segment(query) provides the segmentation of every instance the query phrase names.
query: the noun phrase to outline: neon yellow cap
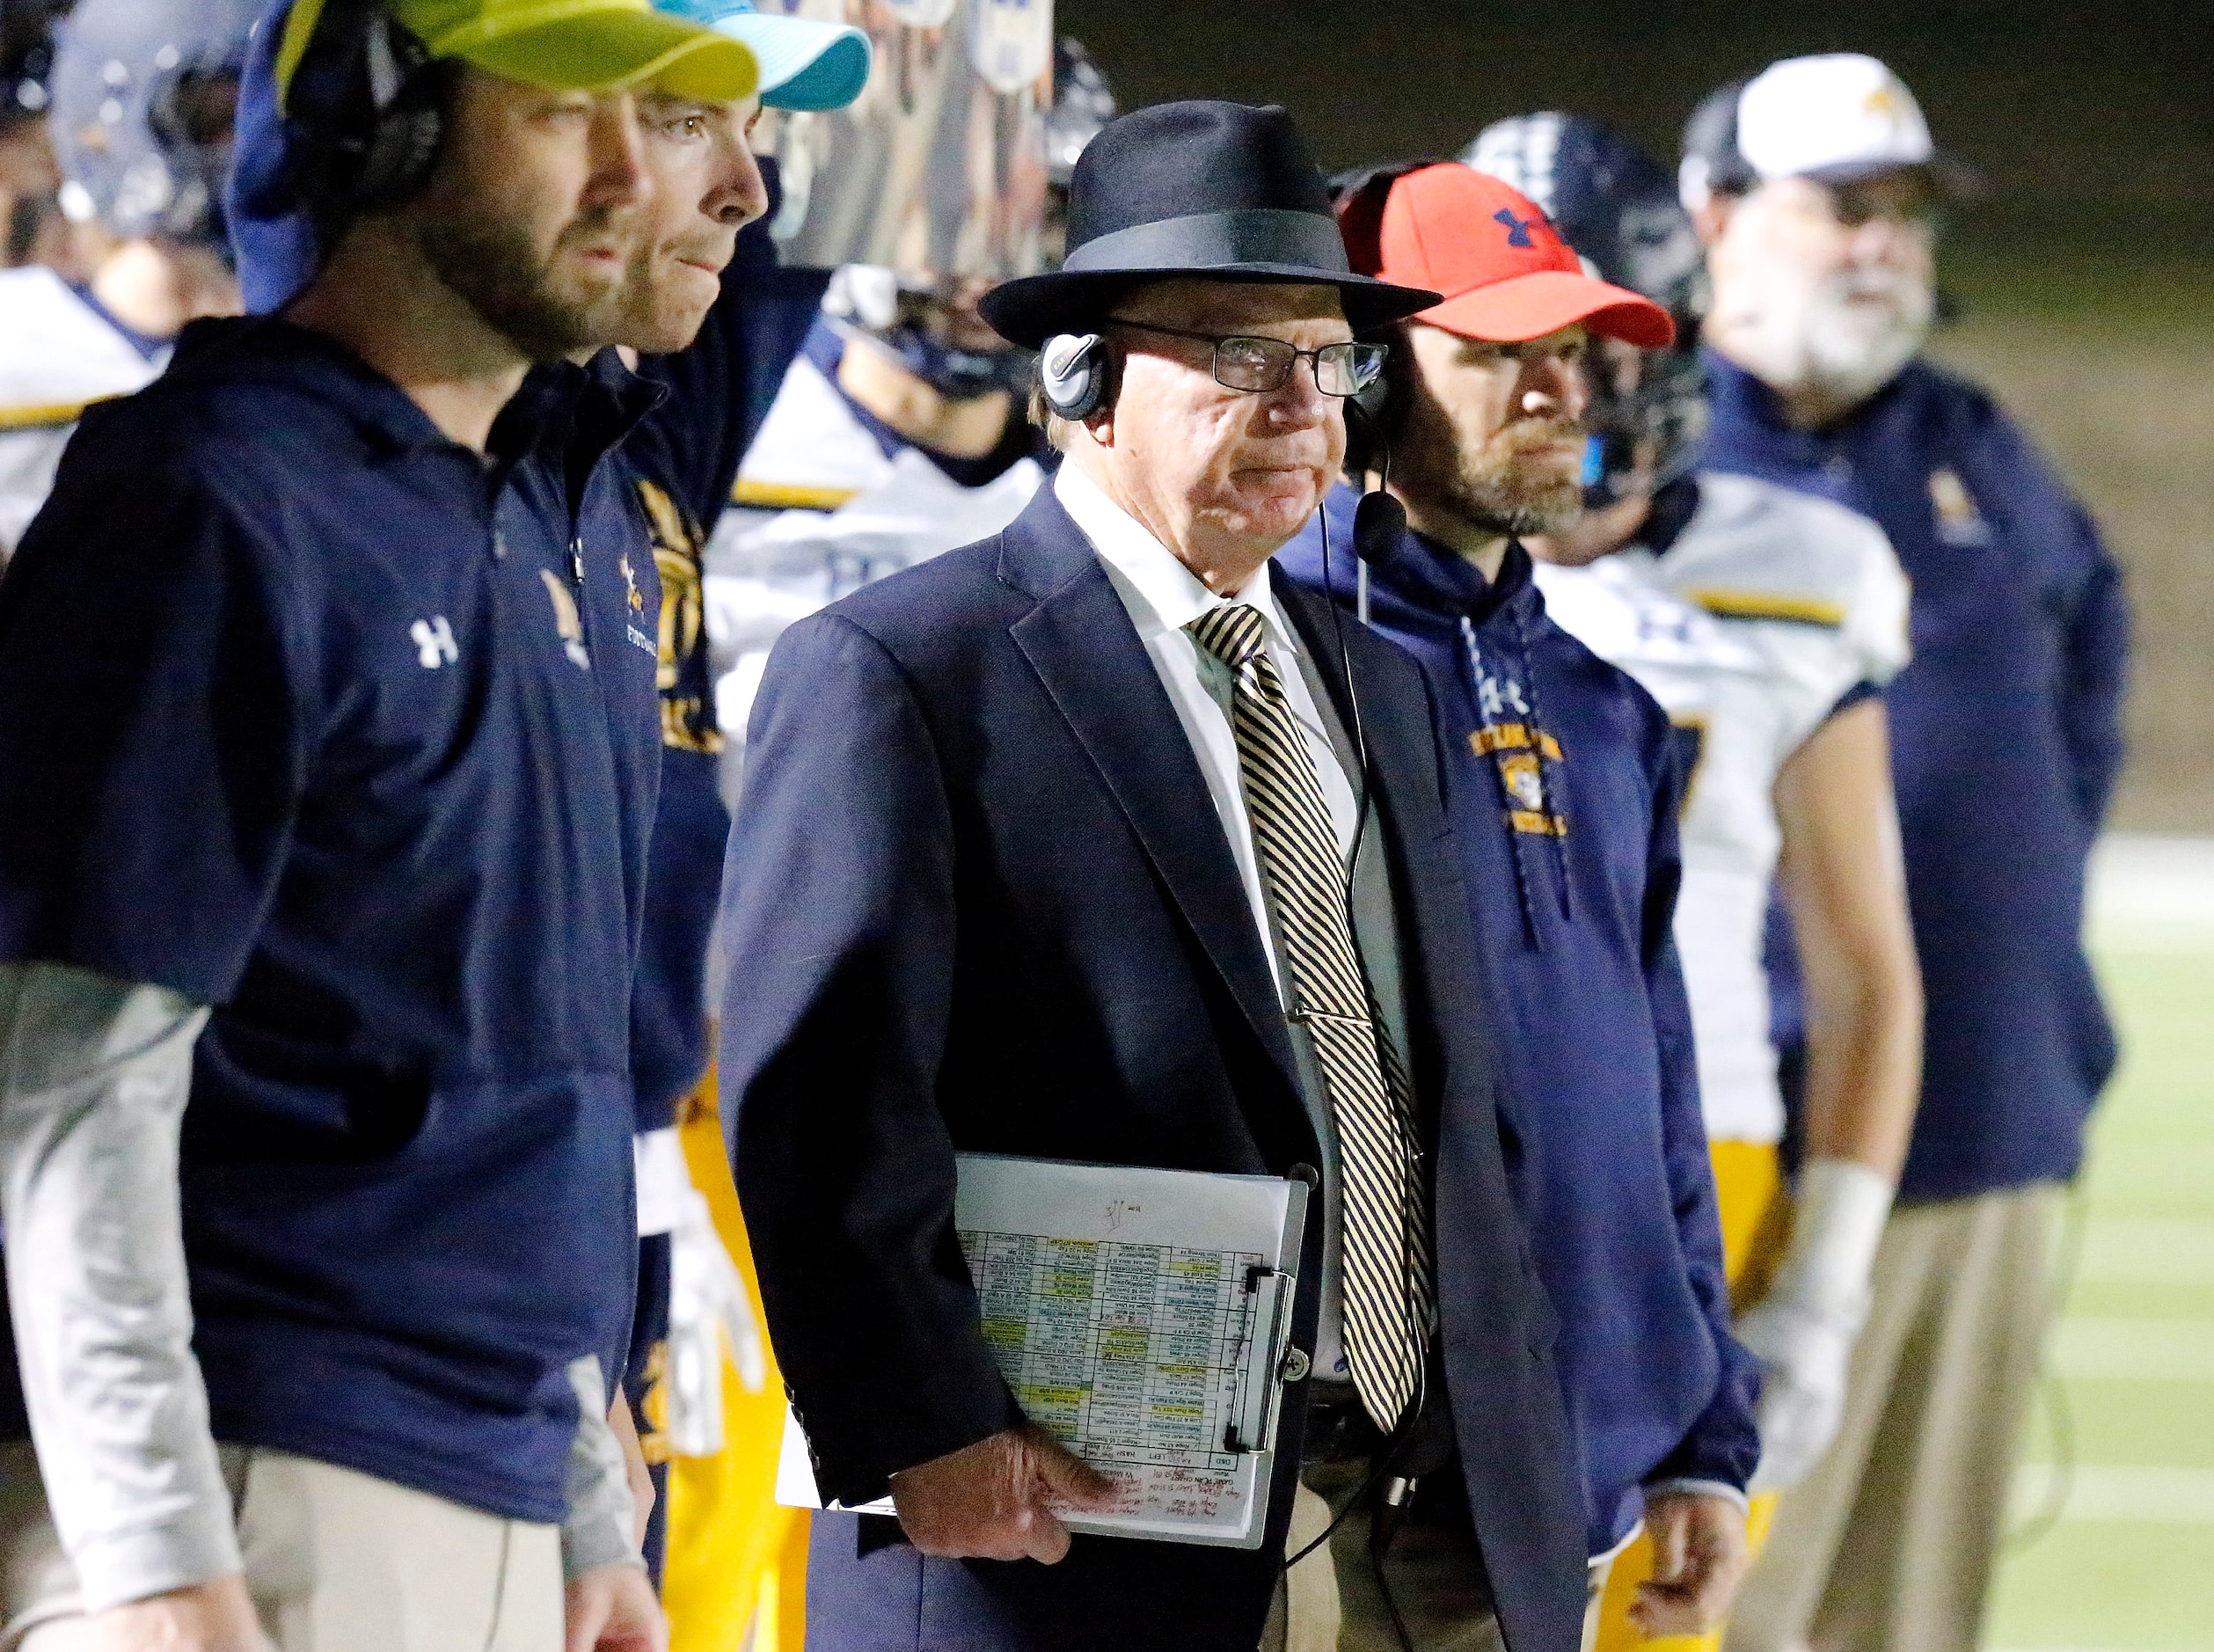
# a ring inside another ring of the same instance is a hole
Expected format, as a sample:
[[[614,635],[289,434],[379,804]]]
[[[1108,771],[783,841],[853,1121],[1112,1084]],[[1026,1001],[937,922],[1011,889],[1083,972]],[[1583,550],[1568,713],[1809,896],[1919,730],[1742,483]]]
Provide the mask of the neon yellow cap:
[[[744,43],[714,29],[654,11],[651,0],[391,0],[392,16],[421,41],[434,58],[457,59],[508,78],[553,91],[611,91],[647,82],[678,96],[712,101],[738,101],[754,93],[759,79],[758,63]],[[313,32],[324,0],[296,0],[288,18],[276,67],[279,85],[288,84]]]

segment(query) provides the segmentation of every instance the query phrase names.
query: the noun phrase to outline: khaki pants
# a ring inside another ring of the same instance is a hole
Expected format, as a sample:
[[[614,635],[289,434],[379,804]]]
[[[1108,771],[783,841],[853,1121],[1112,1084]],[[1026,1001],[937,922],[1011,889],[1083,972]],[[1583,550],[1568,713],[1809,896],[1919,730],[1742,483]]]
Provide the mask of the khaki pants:
[[[1973,1652],[1979,1642],[1991,1572],[2004,1528],[2008,1487],[2051,1306],[2047,1256],[2058,1188],[2043,1184],[1962,1200],[1899,1207],[1890,1218],[1875,1261],[1873,1308],[1852,1358],[1845,1418],[1837,1444],[1814,1474],[1784,1498],[1766,1546],[1739,1597],[1725,1643],[1728,1652],[1785,1652],[1803,1643],[1817,1652]]]
[[[499,1518],[354,1472],[271,1450],[224,1447],[221,1454],[237,1520],[247,1585],[263,1628],[282,1652],[562,1652],[564,1589],[556,1527]],[[73,1652],[88,1643],[70,1569],[54,1535],[29,1446],[0,1444],[0,1652]]]
[[[1276,1596],[1259,1652],[1401,1652],[1401,1646],[1369,1555],[1370,1516],[1364,1504],[1346,1516],[1326,1546],[1290,1568]],[[1463,1526],[1426,1524],[1416,1520],[1401,1529],[1385,1563],[1392,1597],[1417,1652],[1507,1652],[1472,1536]],[[1368,1472],[1364,1463],[1309,1467],[1295,1503],[1286,1553],[1297,1555],[1328,1527],[1332,1511],[1356,1494]],[[1604,1564],[1594,1569],[1583,1635],[1588,1650],[1597,1626],[1597,1604],[1606,1576]]]

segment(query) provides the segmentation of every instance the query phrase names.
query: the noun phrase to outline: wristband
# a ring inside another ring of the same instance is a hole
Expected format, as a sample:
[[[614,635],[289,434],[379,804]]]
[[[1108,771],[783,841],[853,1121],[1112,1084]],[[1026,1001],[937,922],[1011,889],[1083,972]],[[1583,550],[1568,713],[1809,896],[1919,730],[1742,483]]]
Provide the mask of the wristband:
[[[1894,1198],[1895,1186],[1883,1174],[1855,1160],[1826,1157],[1808,1162],[1798,1179],[1791,1242],[1778,1274],[1778,1291],[1821,1312],[1859,1318],[1864,1312],[1874,1259]]]

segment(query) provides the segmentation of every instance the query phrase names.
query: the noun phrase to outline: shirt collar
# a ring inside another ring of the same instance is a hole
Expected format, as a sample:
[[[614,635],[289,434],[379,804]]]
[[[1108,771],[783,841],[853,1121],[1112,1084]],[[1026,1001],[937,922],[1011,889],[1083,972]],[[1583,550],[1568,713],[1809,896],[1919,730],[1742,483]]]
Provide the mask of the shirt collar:
[[[1140,523],[1107,495],[1074,462],[1063,462],[1053,483],[1060,503],[1108,568],[1119,576],[1126,593],[1134,594],[1142,610],[1135,615],[1143,634],[1150,620],[1165,631],[1178,631],[1216,607],[1240,602],[1259,610],[1270,631],[1274,645],[1298,654],[1298,637],[1285,620],[1274,593],[1268,564],[1264,564],[1239,595],[1216,596]]]

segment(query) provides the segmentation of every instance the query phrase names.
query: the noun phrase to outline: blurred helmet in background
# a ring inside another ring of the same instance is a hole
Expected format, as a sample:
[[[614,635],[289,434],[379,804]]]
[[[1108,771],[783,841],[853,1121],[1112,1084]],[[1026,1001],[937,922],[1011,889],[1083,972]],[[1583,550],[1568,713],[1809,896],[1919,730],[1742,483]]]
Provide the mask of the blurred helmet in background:
[[[834,274],[823,302],[823,311],[842,336],[862,339],[894,357],[904,369],[950,401],[969,401],[1001,390],[1019,395],[1029,380],[1031,354],[1009,343],[981,318],[975,301],[995,283],[983,277],[909,275],[880,265],[848,265]]]
[[[1064,36],[1056,42],[1054,69],[1054,101],[1046,121],[1048,194],[1041,260],[1046,268],[1058,268],[1064,256],[1068,194],[1077,160],[1095,135],[1118,114],[1118,106],[1110,84],[1079,41]]]
[[[43,117],[50,102],[49,79],[52,67],[52,28],[55,18],[66,9],[67,0],[0,0],[0,134],[17,122]]]
[[[223,185],[229,165],[238,84],[260,0],[83,0],[59,25],[50,84],[52,140],[64,175],[62,206],[73,221],[96,220],[123,238],[157,237],[227,249],[222,218]]]
[[[1586,421],[1591,436],[1584,475],[1587,505],[1600,508],[1630,494],[1654,492],[1691,470],[1705,428],[1704,375],[1697,353],[1699,325],[1709,304],[1704,259],[1692,223],[1679,201],[1675,179],[1643,150],[1595,121],[1554,112],[1505,119],[1485,128],[1462,157],[1467,164],[1502,179],[1544,208],[1564,239],[1601,278],[1632,289],[1670,311],[1678,341],[1662,350],[1640,352],[1598,340],[1587,357],[1591,401]]]
[[[45,121],[51,100],[49,84],[52,63],[51,25],[62,0],[0,0],[0,269],[28,262],[57,263],[63,260],[66,238],[58,204],[60,181]]]

